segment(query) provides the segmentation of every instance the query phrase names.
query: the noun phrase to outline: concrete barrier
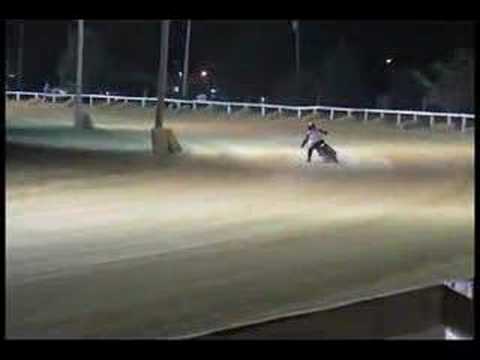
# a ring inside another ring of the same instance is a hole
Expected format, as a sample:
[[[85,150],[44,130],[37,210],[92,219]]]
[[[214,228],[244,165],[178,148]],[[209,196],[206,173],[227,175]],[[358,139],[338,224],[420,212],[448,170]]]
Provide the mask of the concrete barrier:
[[[440,285],[432,287],[364,301],[323,311],[281,319],[239,328],[222,331],[201,337],[197,339],[390,339],[446,339],[447,333],[467,338],[473,338],[473,301],[463,297],[445,286]]]

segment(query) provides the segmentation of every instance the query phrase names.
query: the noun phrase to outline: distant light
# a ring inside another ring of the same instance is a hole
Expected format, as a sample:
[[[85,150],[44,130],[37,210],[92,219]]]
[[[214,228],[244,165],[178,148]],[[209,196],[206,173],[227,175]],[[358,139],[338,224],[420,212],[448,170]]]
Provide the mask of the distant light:
[[[261,97],[261,102],[265,102],[265,97]]]
[[[180,89],[179,90],[179,86],[175,86],[174,88],[174,92],[178,93]]]
[[[385,64],[389,64],[392,63],[393,59],[394,58],[387,58],[385,62],[387,63]]]
[[[17,75],[13,74],[9,74],[10,79],[11,78],[13,78]]]
[[[213,94],[214,94],[218,91],[214,88],[213,88],[209,90],[211,91],[210,92]]]
[[[202,72],[201,70],[201,75],[202,77],[206,77],[207,75],[207,71],[203,70]]]
[[[107,91],[104,93],[108,96],[110,93]]]
[[[182,72],[178,72],[178,74],[181,78],[183,75],[183,73]]]

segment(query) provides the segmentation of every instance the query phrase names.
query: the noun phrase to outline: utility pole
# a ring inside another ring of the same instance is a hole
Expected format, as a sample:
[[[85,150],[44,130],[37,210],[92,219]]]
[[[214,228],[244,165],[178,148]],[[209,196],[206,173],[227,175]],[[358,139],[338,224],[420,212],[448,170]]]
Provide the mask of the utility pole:
[[[156,114],[155,123],[155,128],[162,128],[163,124],[163,119],[164,101],[167,83],[168,48],[170,20],[162,20],[161,27],[161,47],[159,67],[158,78],[158,89]]]
[[[9,88],[8,84],[9,84],[10,73],[10,69],[9,64],[10,64],[9,60],[10,52],[10,48],[8,44],[8,39],[7,37],[6,52],[5,57],[6,61],[5,74],[5,83],[7,91]]]
[[[296,64],[296,69],[297,79],[299,78],[300,70],[300,35],[299,22],[298,20],[294,20],[293,22],[292,20],[292,27],[294,32],[295,40],[295,44]]]
[[[162,20],[161,25],[161,47],[159,67],[158,78],[158,87],[157,104],[155,121],[155,125],[151,132],[153,154],[156,156],[162,156],[169,153],[176,153],[182,151],[181,147],[176,138],[172,130],[163,127],[164,103],[165,95],[167,84],[167,80],[169,33],[170,20]]]
[[[5,21],[6,25],[5,50],[6,67],[5,70],[6,74],[5,75],[5,80],[6,88],[9,89],[12,84],[11,78],[12,78],[11,73],[14,69],[15,55],[15,42],[14,44],[15,36],[15,22]]]
[[[24,24],[22,20],[20,20],[19,23],[19,31],[18,46],[17,67],[17,90],[21,91],[23,88],[23,59],[24,37]]]
[[[75,123],[78,125],[81,117],[81,108],[82,100],[81,101],[82,88],[83,61],[84,37],[84,20],[78,20],[78,30],[77,53],[77,61],[76,84],[75,109],[74,110]]]
[[[71,52],[73,58],[75,58],[75,48],[76,38],[78,38],[79,37],[75,35],[76,25],[75,23],[70,23],[68,24],[67,33],[67,51]]]
[[[182,94],[183,98],[186,98],[188,94],[188,88],[187,90],[188,82],[189,60],[190,41],[191,35],[191,20],[187,20],[187,29],[186,36],[185,49],[184,56],[183,73]]]

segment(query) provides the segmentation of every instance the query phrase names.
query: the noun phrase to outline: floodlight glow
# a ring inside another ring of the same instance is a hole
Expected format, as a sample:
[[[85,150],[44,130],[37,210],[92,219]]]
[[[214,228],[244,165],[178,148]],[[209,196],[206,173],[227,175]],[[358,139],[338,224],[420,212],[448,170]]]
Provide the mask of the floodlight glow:
[[[175,86],[174,88],[174,92],[178,93],[179,91],[179,86]]]
[[[203,70],[202,72],[201,70],[201,75],[202,77],[206,77],[207,75],[207,71]]]
[[[218,91],[214,88],[213,88],[209,90],[211,91],[210,92],[213,94],[214,94]]]
[[[181,77],[184,75],[182,74],[184,73],[180,72],[177,74]]]
[[[386,64],[390,64],[393,60],[392,58],[388,58],[387,60],[386,58]]]
[[[454,328],[450,327],[446,327],[444,331],[445,331],[445,339],[448,340],[467,340],[471,338],[467,336],[466,335],[461,333],[460,331],[456,331]]]

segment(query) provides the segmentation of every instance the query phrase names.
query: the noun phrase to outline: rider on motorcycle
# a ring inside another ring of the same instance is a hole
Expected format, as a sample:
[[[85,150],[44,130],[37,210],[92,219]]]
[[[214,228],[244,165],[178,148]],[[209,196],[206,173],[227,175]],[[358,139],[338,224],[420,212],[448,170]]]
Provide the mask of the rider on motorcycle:
[[[324,144],[323,135],[327,135],[328,133],[327,131],[320,128],[317,128],[315,124],[311,122],[309,122],[306,135],[302,143],[301,148],[302,148],[308,143],[309,147],[308,148],[308,157],[307,161],[311,163],[311,157],[314,149],[316,150],[319,156],[323,156],[322,155],[321,149]]]

